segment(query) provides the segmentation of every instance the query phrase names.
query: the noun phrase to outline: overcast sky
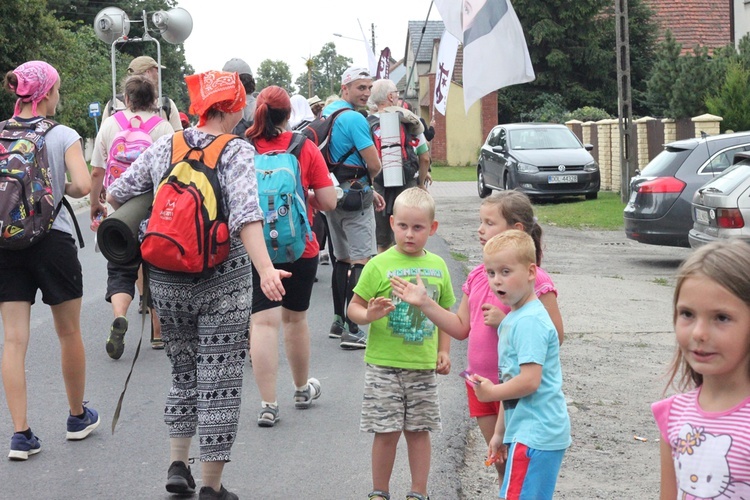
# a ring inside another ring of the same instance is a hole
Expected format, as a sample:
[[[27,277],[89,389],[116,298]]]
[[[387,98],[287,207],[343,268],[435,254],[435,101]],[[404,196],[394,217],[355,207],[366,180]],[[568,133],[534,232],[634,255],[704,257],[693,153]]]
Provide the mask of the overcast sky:
[[[234,57],[243,58],[255,73],[261,61],[268,59],[285,61],[291,68],[293,83],[301,73],[306,72],[305,61],[310,55],[315,56],[326,43],[333,41],[339,54],[352,58],[357,65],[368,66],[358,19],[370,41],[371,23],[375,25],[376,55],[388,45],[394,58],[398,60],[404,56],[408,20],[426,20],[432,0],[375,0],[371,2],[358,0],[273,0],[264,2],[239,0],[178,0],[178,5],[190,13],[193,20],[193,32],[184,44],[187,62],[198,72],[221,68],[226,61]],[[441,20],[434,5],[429,13],[429,20]],[[333,36],[334,32],[357,40]]]

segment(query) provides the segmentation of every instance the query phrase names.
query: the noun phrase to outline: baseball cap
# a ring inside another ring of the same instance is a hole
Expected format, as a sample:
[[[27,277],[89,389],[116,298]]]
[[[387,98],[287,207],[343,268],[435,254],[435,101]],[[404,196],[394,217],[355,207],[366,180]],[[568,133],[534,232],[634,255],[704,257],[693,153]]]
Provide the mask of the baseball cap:
[[[314,95],[314,96],[307,99],[308,105],[313,106],[316,104],[323,102],[317,95]]]
[[[160,68],[159,64],[153,58],[149,56],[140,56],[133,59],[130,63],[127,70],[129,74],[141,74],[153,68]],[[165,66],[162,65],[161,68],[165,70]]]
[[[251,68],[244,60],[237,58],[233,58],[227,61],[221,71],[230,72],[235,72],[239,74],[245,74],[253,76]]]
[[[343,74],[341,80],[341,85],[346,85],[352,82],[361,79],[373,80],[368,69],[361,67],[349,67]]]

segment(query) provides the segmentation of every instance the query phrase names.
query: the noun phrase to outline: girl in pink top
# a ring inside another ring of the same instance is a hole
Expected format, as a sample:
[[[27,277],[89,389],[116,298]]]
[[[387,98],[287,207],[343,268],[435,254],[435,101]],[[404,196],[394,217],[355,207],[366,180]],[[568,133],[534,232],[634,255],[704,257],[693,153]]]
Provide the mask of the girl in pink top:
[[[398,280],[393,293],[403,300],[420,307],[439,328],[458,340],[469,339],[467,372],[485,377],[498,384],[498,327],[510,308],[501,303],[490,289],[484,266],[480,264],[469,275],[462,288],[464,294],[458,310],[455,314],[441,308],[428,298],[424,287]],[[542,255],[541,242],[542,228],[537,224],[530,201],[525,194],[515,191],[502,191],[485,199],[480,207],[480,225],[478,229],[479,239],[482,246],[494,236],[508,229],[517,229],[527,232],[535,241],[537,266],[540,264]],[[466,383],[470,417],[475,418],[485,439],[488,444],[494,433],[498,415],[502,416],[499,402],[481,403],[477,398],[472,387]],[[561,344],[564,336],[562,319],[557,302],[557,290],[547,273],[538,267],[536,279],[535,292],[547,310],[556,328]],[[495,464],[502,484],[504,464],[500,461]]]
[[[674,299],[674,324],[678,347],[671,368],[670,384],[680,391],[689,390],[653,404],[652,410],[661,435],[661,499],[686,499],[750,498],[750,244],[735,240],[713,243],[700,248],[685,261],[679,270]]]

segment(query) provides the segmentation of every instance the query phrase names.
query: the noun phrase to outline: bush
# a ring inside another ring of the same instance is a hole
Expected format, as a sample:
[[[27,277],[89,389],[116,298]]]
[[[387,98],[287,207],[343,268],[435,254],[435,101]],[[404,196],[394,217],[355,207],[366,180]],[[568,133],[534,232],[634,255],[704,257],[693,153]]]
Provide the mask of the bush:
[[[584,106],[573,111],[567,114],[566,121],[573,120],[578,120],[583,122],[592,121],[596,121],[613,118],[608,112],[603,109],[591,106]]]
[[[542,94],[535,98],[534,103],[537,107],[529,112],[520,114],[523,121],[532,122],[564,123],[568,112],[565,107],[564,98],[558,94]]]
[[[728,65],[724,82],[718,91],[706,99],[706,105],[710,113],[724,118],[721,124],[723,130],[750,130],[750,71],[737,62],[733,62]]]

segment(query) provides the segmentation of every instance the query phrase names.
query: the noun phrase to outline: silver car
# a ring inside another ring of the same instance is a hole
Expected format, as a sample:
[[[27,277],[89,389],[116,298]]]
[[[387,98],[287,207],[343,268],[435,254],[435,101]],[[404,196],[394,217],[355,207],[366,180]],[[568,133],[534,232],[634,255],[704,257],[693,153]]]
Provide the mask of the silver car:
[[[691,247],[695,248],[717,240],[731,238],[739,238],[750,241],[750,187],[750,158],[741,152],[736,158],[736,163],[698,189],[693,198],[692,208],[693,228],[689,232],[688,238]]]

